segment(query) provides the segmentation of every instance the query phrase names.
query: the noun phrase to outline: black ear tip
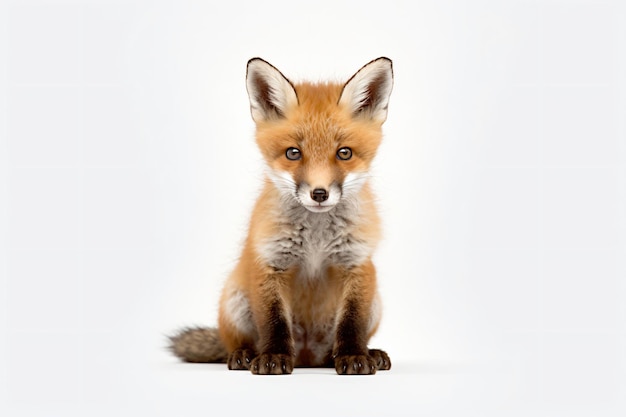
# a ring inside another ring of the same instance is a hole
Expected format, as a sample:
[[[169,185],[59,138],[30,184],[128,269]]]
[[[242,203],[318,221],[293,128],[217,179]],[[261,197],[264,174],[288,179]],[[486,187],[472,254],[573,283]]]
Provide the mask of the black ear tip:
[[[393,63],[391,59],[387,57],[383,56],[380,57],[375,59],[370,62],[369,64],[375,63],[388,64],[391,68],[393,65]]]
[[[373,64],[374,64],[378,65],[380,69],[386,68],[385,69],[385,70],[389,70],[393,75],[393,63],[391,59],[387,57],[383,56],[380,57],[375,59],[371,61],[363,67],[366,67]]]
[[[268,68],[268,67],[278,72],[285,78],[279,70],[273,65],[267,61],[263,59],[258,57],[254,57],[249,60],[248,61],[246,68],[248,73],[249,72],[251,67],[258,69],[265,67]]]
[[[265,64],[269,63],[263,59],[259,57],[254,57],[250,59],[249,59],[247,63],[247,67],[248,67],[252,64],[257,63],[267,63]]]

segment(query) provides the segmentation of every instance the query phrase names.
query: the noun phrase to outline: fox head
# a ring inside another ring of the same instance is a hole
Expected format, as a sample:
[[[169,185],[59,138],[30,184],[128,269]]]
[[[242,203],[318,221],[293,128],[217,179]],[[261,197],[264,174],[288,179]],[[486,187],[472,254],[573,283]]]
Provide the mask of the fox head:
[[[392,60],[382,57],[365,65],[345,83],[293,83],[271,64],[259,58],[253,58],[248,62],[246,79],[252,117],[256,124],[256,141],[269,168],[269,177],[283,197],[295,200],[311,212],[328,212],[344,199],[354,198],[366,182],[371,162],[375,155],[382,137],[381,127],[386,119],[389,99],[393,84]]]

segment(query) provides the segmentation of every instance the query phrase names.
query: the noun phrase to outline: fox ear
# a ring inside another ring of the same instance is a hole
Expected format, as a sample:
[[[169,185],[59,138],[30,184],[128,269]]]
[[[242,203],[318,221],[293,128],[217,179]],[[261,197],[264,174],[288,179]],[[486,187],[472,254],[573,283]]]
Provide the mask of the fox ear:
[[[364,66],[345,83],[339,100],[339,104],[348,108],[354,117],[366,117],[375,121],[382,123],[386,120],[389,98],[393,85],[393,75],[392,60],[382,57],[372,61]]]
[[[259,58],[254,58],[248,61],[247,67],[246,82],[250,103],[252,117],[255,122],[270,120],[284,117],[287,109],[298,104],[298,99],[293,85],[279,70],[267,62]]]

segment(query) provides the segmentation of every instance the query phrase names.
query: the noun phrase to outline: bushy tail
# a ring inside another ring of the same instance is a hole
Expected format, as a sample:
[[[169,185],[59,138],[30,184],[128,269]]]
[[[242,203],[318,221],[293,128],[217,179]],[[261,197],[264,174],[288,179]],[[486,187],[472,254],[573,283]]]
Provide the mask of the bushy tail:
[[[182,329],[176,334],[169,337],[170,343],[169,348],[172,353],[183,361],[197,363],[225,363],[228,357],[228,353],[219,336],[217,328],[190,327]]]

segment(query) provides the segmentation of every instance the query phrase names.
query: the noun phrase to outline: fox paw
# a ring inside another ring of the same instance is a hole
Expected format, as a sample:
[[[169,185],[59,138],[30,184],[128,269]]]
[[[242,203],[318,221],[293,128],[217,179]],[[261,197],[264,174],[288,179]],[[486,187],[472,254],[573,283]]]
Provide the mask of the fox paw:
[[[368,354],[375,360],[377,370],[389,370],[391,367],[391,362],[389,357],[386,352],[378,349],[369,349]]]
[[[250,365],[256,355],[254,351],[250,349],[237,349],[229,355],[227,363],[230,370],[246,370],[250,369]]]
[[[293,356],[284,354],[274,354],[266,353],[258,356],[252,360],[250,369],[253,374],[264,375],[271,375],[290,374],[293,372],[294,364]]]
[[[377,369],[377,364],[373,356],[367,355],[343,355],[335,357],[334,361],[335,369],[339,375],[374,375]]]

